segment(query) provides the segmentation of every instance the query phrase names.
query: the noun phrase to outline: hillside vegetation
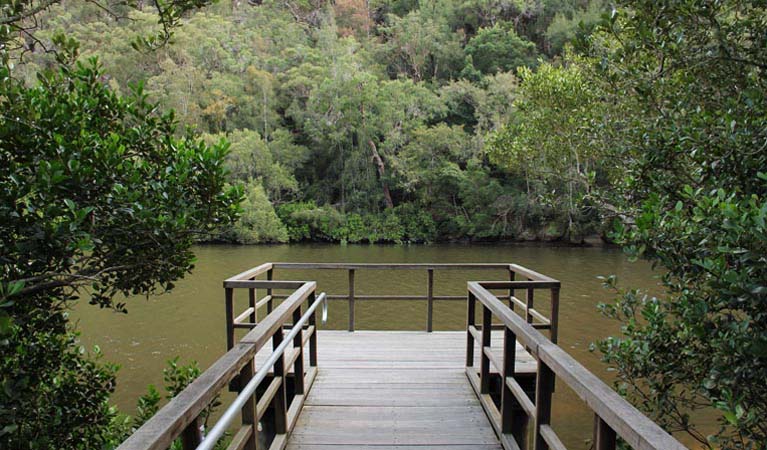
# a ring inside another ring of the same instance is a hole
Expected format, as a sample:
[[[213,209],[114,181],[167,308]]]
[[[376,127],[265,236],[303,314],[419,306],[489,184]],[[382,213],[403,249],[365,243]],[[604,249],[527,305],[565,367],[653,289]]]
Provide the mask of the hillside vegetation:
[[[244,215],[235,226],[222,230],[216,239],[244,243],[314,240],[345,242],[421,242],[462,239],[569,240],[579,243],[583,236],[601,231],[599,218],[566,183],[537,175],[523,166],[503,171],[489,162],[484,144],[488,135],[518,115],[514,105],[521,68],[534,68],[542,61],[559,59],[567,42],[594,26],[604,8],[600,1],[470,1],[340,0],[334,3],[299,1],[251,3],[226,0],[184,18],[169,45],[149,53],[132,47],[137,38],[158,31],[155,8],[130,9],[115,5],[109,13],[94,3],[63,3],[52,8],[40,22],[42,29],[36,36],[44,42],[60,31],[80,42],[81,60],[96,55],[104,66],[108,84],[117,92],[127,93],[132,85],[144,83],[145,92],[165,110],[174,109],[179,121],[212,143],[225,139],[231,143],[230,182],[245,185]],[[53,59],[36,47],[22,68],[30,78]]]

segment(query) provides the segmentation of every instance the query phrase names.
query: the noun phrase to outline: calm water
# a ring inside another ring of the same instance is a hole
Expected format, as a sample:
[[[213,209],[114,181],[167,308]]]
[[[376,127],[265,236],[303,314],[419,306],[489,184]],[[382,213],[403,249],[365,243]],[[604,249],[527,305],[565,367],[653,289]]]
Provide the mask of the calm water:
[[[136,397],[145,392],[147,384],[162,385],[162,371],[167,360],[179,354],[184,362],[195,360],[205,369],[225,351],[224,314],[222,280],[253,266],[270,261],[297,262],[514,262],[561,280],[560,329],[559,344],[583,364],[608,382],[612,375],[588,349],[590,342],[618,331],[618,324],[600,317],[596,304],[612,299],[610,293],[602,288],[597,276],[616,274],[624,285],[657,290],[657,278],[646,262],[631,263],[618,249],[596,247],[581,248],[521,245],[342,246],[333,245],[284,245],[280,246],[201,246],[196,249],[198,261],[192,275],[179,282],[174,292],[153,298],[133,298],[128,301],[129,315],[118,314],[82,304],[73,311],[86,345],[99,344],[107,359],[121,366],[114,402],[124,411],[134,412]],[[426,302],[387,302],[357,302],[356,328],[361,329],[393,329],[424,330],[426,318]],[[585,441],[590,437],[592,418],[583,405],[560,382],[555,397],[554,425],[572,448],[587,448]],[[426,271],[357,271],[356,288],[358,294],[426,294]],[[330,293],[345,293],[348,275],[341,271],[316,272],[276,270],[276,279],[311,279],[319,281],[318,290]],[[465,304],[461,302],[435,302],[434,327],[438,330],[459,330],[465,328]],[[436,271],[435,276],[435,294],[466,294],[466,280],[478,280],[478,272]],[[347,307],[345,302],[331,302],[327,328],[345,329],[347,325]],[[507,279],[507,272],[482,272],[481,279]],[[239,295],[237,310],[244,310],[247,300],[244,291]],[[538,304],[546,304],[547,295],[542,293]]]

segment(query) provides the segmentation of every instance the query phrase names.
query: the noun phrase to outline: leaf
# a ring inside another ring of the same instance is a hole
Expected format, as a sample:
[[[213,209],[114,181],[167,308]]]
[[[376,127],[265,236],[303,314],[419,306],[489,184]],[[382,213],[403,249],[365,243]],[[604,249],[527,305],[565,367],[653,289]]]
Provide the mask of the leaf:
[[[3,314],[4,315],[0,315],[0,335],[3,335],[9,332],[13,323],[12,319],[10,316]]]

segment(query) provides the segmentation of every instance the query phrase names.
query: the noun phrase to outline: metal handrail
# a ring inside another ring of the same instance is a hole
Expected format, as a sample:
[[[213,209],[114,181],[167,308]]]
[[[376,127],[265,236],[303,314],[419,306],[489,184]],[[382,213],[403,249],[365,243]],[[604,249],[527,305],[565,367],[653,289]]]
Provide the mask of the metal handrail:
[[[275,409],[275,414],[282,414],[280,434],[287,434],[292,427],[287,416],[285,382],[285,347],[280,345],[285,341],[298,347],[289,359],[296,376],[292,389],[294,394],[291,406],[295,405],[300,410],[304,396],[296,394],[308,392],[317,374],[316,308],[326,297],[315,298],[316,282],[302,282],[298,288],[256,327],[235,344],[166,405],[121,444],[119,450],[160,450],[169,448],[175,439],[180,438],[183,449],[195,449],[203,440],[200,422],[200,414],[230,382],[230,389],[246,384],[256,376],[255,356],[269,340],[273,340],[273,347],[283,349],[274,353],[284,358],[270,359],[270,367],[274,367],[277,388],[272,390],[269,398]],[[260,418],[258,406],[255,402],[255,394],[241,407],[243,424],[235,436],[236,440],[253,442],[258,437],[257,422]],[[293,324],[302,323],[291,331],[292,340],[285,340],[283,328],[292,314]],[[309,346],[309,369],[304,371],[303,348],[307,341]],[[314,306],[302,318],[301,307],[306,300]],[[308,328],[304,328],[307,319],[309,323]]]
[[[225,411],[217,422],[197,448],[197,450],[211,450],[216,444],[219,439],[223,436],[227,429],[238,415],[241,409],[254,393],[260,384],[267,376],[271,368],[283,355],[285,350],[289,345],[293,345],[293,340],[302,329],[303,325],[307,322],[318,306],[326,300],[326,295],[323,291],[308,308],[298,321],[294,323],[290,331],[283,340],[257,372],[253,378],[248,382],[235,399]]]

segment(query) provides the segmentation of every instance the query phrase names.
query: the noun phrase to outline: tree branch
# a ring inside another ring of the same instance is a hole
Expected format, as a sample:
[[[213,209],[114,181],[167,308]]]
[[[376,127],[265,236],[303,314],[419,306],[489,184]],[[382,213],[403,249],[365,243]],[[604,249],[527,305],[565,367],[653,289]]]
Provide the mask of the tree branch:
[[[130,269],[136,267],[136,265],[121,265],[107,268],[96,271],[80,273],[48,273],[33,277],[17,280],[11,282],[24,282],[25,284],[30,281],[39,282],[30,286],[26,286],[16,293],[16,295],[29,295],[38,293],[42,291],[69,286],[75,287],[83,283],[98,281],[100,276],[109,273]],[[51,281],[42,281],[47,279]]]
[[[15,16],[11,16],[0,18],[0,25],[4,25],[13,24],[17,22],[33,16],[59,2],[61,0],[47,0],[37,6],[31,9],[23,12]]]

